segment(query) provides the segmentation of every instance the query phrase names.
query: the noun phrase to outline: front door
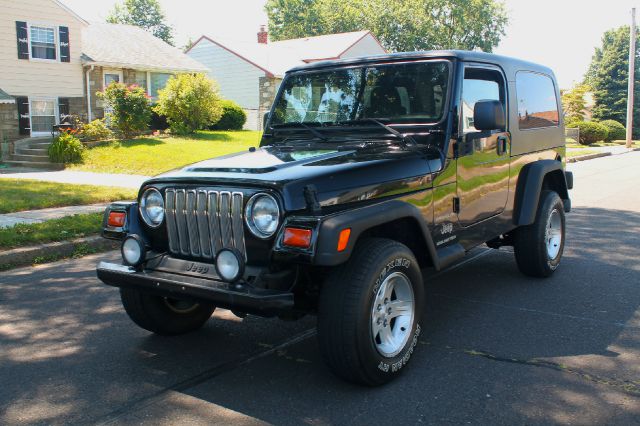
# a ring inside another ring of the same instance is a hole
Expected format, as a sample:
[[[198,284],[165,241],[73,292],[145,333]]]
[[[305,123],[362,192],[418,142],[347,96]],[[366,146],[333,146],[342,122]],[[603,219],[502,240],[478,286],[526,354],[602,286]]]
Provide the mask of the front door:
[[[36,136],[51,135],[53,130],[54,125],[58,124],[57,100],[53,98],[42,98],[44,99],[30,98],[31,124],[31,135]]]
[[[485,66],[469,66],[465,67],[461,104],[461,136],[458,141],[457,178],[457,188],[459,200],[459,208],[458,219],[461,226],[466,227],[502,212],[507,202],[509,183],[509,156],[510,146],[509,133],[504,129],[488,131],[478,131],[473,125],[473,111],[476,102],[480,100],[499,100],[507,112],[506,89],[504,75],[499,69]]]

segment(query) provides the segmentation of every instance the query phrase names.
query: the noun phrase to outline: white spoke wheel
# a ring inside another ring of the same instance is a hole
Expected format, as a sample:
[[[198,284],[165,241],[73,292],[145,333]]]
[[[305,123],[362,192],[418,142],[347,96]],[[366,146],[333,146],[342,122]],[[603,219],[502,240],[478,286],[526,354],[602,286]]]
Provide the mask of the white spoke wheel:
[[[394,272],[383,281],[375,297],[371,314],[371,332],[377,350],[382,356],[391,357],[397,355],[406,344],[411,335],[411,328],[414,318],[414,296],[412,287],[406,275],[401,272]]]
[[[321,289],[318,310],[318,339],[324,360],[336,375],[350,382],[372,386],[388,382],[404,371],[416,347],[421,330],[419,323],[422,313],[424,292],[420,268],[411,250],[401,243],[392,240],[377,238],[369,238],[358,242],[347,262],[333,270]]]
[[[518,267],[523,274],[535,277],[548,277],[556,270],[560,263],[562,257],[565,241],[565,216],[563,203],[557,192],[546,190],[541,193],[535,220],[533,224],[517,228],[514,233],[514,251]]]

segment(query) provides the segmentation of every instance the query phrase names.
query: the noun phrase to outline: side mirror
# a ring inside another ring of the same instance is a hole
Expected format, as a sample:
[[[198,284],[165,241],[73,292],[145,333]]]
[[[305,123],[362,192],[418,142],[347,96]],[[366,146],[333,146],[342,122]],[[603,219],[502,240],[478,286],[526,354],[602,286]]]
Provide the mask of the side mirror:
[[[501,102],[496,100],[480,100],[475,103],[474,110],[474,126],[478,131],[499,130],[504,130],[506,126],[505,112]]]
[[[265,131],[267,127],[267,121],[268,123],[270,113],[268,112],[267,112],[263,115],[262,130]]]

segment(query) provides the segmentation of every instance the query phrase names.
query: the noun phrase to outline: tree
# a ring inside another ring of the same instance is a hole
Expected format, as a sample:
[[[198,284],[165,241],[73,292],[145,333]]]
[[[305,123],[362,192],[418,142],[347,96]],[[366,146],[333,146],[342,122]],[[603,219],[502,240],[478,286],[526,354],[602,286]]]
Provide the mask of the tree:
[[[479,49],[489,52],[497,45],[504,34],[507,18],[504,3],[494,0],[291,0],[268,0],[265,7],[269,20],[270,35],[273,40],[279,40],[369,29],[388,51],[409,51],[435,49]]]
[[[597,120],[614,120],[626,124],[626,112],[628,79],[629,26],[624,26],[616,29],[609,30],[603,35],[601,47],[597,47],[584,80],[593,87],[594,99],[593,118]],[[634,138],[640,133],[640,80],[636,79],[635,84],[634,123]],[[636,78],[640,78],[640,60],[636,59]],[[636,58],[638,58],[638,54],[636,50]]]
[[[169,79],[165,88],[159,91],[158,102],[154,108],[155,112],[166,117],[172,132],[178,134],[189,134],[218,122],[222,114],[222,108],[216,84],[201,73],[196,74],[180,74]]]
[[[165,16],[157,0],[124,0],[124,4],[115,4],[114,8],[107,18],[107,22],[112,23],[128,24],[138,26],[153,34],[155,36],[163,40],[169,44],[173,45],[173,29],[165,23]]]
[[[586,106],[585,94],[589,91],[589,86],[585,84],[577,84],[571,89],[562,94],[562,103],[564,111],[566,115],[565,122],[584,121],[585,118]]]

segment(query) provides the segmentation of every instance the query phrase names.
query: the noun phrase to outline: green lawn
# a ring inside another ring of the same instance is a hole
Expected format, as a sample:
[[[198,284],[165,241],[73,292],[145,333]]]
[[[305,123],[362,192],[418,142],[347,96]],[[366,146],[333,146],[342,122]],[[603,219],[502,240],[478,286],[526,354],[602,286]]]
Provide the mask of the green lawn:
[[[588,146],[590,147],[597,147],[618,146],[624,146],[626,141],[618,141],[608,142],[600,141]],[[573,141],[567,139],[566,146],[568,148],[582,148],[587,147],[587,145],[582,145]],[[632,148],[636,148],[640,147],[640,141],[632,141]]]
[[[66,184],[33,180],[0,178],[0,214],[28,210],[77,205],[82,205],[105,202],[136,199],[137,191],[132,189],[100,186]]]
[[[66,217],[35,224],[19,224],[10,228],[0,229],[0,250],[51,242],[63,241],[100,233],[103,213],[94,213]]]
[[[570,158],[580,156],[598,153],[601,152],[597,150],[583,149],[572,149],[566,151],[566,156]]]
[[[262,132],[252,131],[202,131],[190,137],[147,137],[130,140],[112,142],[108,144],[89,149],[84,164],[71,166],[70,169],[86,171],[129,174],[137,174],[151,176],[203,160],[245,150],[252,146],[258,146]]]

